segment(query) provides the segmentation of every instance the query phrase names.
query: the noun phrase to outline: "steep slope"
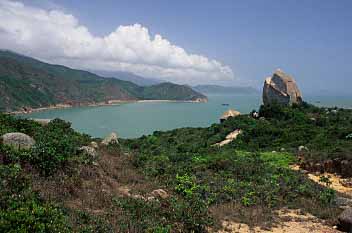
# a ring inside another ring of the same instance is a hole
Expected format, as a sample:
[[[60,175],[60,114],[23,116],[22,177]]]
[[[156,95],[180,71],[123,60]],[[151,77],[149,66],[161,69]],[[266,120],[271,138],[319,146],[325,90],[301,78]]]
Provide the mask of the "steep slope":
[[[165,85],[172,87],[174,94],[170,98],[167,91],[161,90],[159,84],[155,87],[141,87],[131,82],[110,78],[104,78],[86,71],[72,69],[62,66],[49,64],[24,56],[8,51],[0,51],[0,94],[2,97],[0,100],[0,111],[8,111],[21,109],[25,107],[35,108],[58,104],[82,105],[90,103],[103,102],[111,100],[124,100],[155,99],[152,91],[157,89],[158,93],[154,95],[158,99],[187,100],[191,100],[199,98],[204,98],[204,96],[194,91],[189,87],[171,84]]]

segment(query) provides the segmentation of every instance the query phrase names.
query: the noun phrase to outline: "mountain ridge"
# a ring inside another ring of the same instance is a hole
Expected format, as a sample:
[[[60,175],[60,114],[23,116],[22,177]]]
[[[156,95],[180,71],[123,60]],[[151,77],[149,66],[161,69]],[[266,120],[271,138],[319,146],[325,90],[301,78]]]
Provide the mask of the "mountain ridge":
[[[64,104],[73,106],[94,104],[95,103],[108,102],[114,100],[129,101],[150,99],[167,100],[185,100],[189,101],[206,100],[206,96],[195,91],[187,86],[172,84],[159,84],[146,87],[140,86],[131,82],[121,80],[114,78],[105,78],[87,71],[75,69],[60,65],[46,63],[39,60],[10,51],[6,50],[0,50],[0,94],[4,97],[0,99],[0,111],[11,111],[34,108],[39,108],[48,107],[53,105]],[[163,90],[167,87],[168,91]]]

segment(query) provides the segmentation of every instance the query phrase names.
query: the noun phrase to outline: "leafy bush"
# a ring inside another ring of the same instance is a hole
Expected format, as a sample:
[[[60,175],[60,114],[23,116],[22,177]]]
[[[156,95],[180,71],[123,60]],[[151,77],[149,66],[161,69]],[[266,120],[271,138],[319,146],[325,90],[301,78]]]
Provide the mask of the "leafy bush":
[[[22,173],[21,165],[17,164],[11,165],[0,165],[0,191],[0,232],[8,232],[12,233],[23,232],[70,232],[70,229],[67,223],[67,220],[62,211],[58,208],[51,204],[42,202],[37,198],[36,194],[31,191],[28,180]]]

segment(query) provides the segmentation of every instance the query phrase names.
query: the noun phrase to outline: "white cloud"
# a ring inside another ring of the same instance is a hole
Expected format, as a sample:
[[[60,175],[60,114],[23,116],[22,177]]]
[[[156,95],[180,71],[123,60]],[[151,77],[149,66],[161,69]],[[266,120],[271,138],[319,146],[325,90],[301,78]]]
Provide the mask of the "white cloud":
[[[171,43],[160,35],[151,36],[148,29],[138,24],[126,26],[120,26],[114,31],[103,37],[93,36],[85,26],[79,24],[78,20],[72,15],[64,13],[60,10],[47,10],[25,5],[20,2],[5,0],[0,0],[0,48],[12,50],[50,62],[66,65],[73,67],[94,70],[119,70],[133,72],[142,76],[160,78],[170,81],[181,83],[207,83],[217,81],[233,80],[233,73],[231,69],[217,61],[209,59],[205,56],[187,53],[184,49]]]

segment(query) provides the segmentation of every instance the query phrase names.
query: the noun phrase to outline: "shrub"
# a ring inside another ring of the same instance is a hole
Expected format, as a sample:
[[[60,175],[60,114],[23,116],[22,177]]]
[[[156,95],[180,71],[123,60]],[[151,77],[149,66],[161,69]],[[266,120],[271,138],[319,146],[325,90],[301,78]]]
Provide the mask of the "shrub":
[[[0,232],[8,232],[12,233],[23,232],[70,232],[70,228],[68,224],[65,216],[60,209],[49,203],[44,203],[38,199],[36,193],[33,193],[30,187],[29,180],[23,175],[21,167],[19,164],[13,164],[9,165],[0,165],[0,191]]]

